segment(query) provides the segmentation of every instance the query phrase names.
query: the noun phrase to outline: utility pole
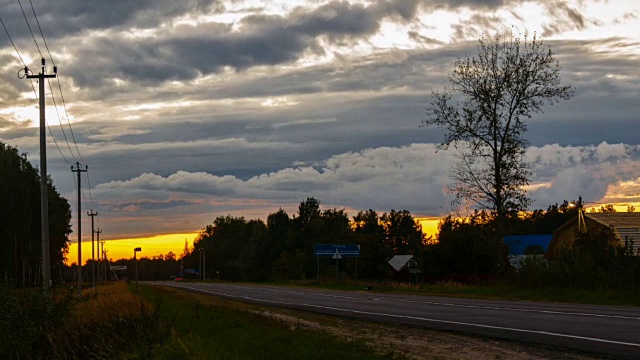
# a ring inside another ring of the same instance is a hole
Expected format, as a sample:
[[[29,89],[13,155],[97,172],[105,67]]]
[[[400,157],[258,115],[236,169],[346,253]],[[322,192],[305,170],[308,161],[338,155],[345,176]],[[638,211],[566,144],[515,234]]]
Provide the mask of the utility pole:
[[[101,249],[100,250],[100,280],[105,281],[107,280],[107,275],[104,270],[104,240],[100,241],[100,234],[102,234],[102,230],[98,228],[98,241],[100,244]]]
[[[45,69],[46,60],[42,57],[41,61],[42,69],[38,75],[30,75],[27,66],[24,70],[27,79],[37,79],[39,84],[40,140],[40,185],[41,215],[42,261],[42,285],[44,290],[48,290],[51,285],[51,275],[49,233],[48,204],[47,162],[46,147],[46,134],[45,130],[46,126],[45,111],[45,79],[50,78],[56,78],[57,68],[54,66],[54,74],[47,75]]]
[[[97,236],[96,240],[96,244],[98,253],[98,257],[99,265],[100,265],[98,269],[98,278],[101,279],[102,279],[102,269],[101,271],[102,265],[102,258],[100,248],[101,241],[100,240],[100,235],[102,232],[103,231],[99,228],[96,232],[96,236]],[[104,241],[103,243],[102,241],[102,247],[103,245]]]
[[[79,162],[76,162],[75,167],[75,170],[73,164],[71,167],[72,172],[77,173],[77,177],[78,193],[77,197],[78,225],[78,290],[81,295],[82,293],[82,264],[81,231],[81,172],[88,172],[88,166],[85,165],[85,169],[81,169]]]
[[[94,217],[100,214],[96,211],[95,214],[91,208],[91,211],[86,214],[91,217],[91,221],[92,237],[91,235],[92,243],[92,285],[95,289],[96,285],[95,284],[95,257],[94,236],[95,232],[94,227]],[[97,292],[97,288],[96,287],[96,292]]]

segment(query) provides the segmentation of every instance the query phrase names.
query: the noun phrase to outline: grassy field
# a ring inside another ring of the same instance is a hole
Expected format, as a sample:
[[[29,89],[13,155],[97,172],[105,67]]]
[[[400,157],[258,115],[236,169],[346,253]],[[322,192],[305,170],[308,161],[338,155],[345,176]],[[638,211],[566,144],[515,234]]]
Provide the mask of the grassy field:
[[[636,290],[613,290],[599,291],[572,289],[563,289],[551,288],[547,289],[533,288],[523,288],[505,284],[467,285],[451,282],[436,284],[417,285],[402,283],[376,281],[372,282],[344,280],[340,282],[311,280],[302,280],[277,283],[283,285],[344,290],[362,290],[367,286],[372,286],[372,292],[399,293],[421,295],[448,296],[454,297],[499,300],[520,300],[546,302],[559,302],[603,305],[640,306],[640,292]]]
[[[163,288],[141,286],[139,296],[156,305],[161,329],[165,336],[162,343],[154,345],[150,348],[142,348],[132,354],[127,358],[182,359],[355,359],[381,359],[386,357],[373,354],[364,344],[356,341],[342,340],[318,330],[301,329],[280,321],[247,311],[245,305],[227,300]]]

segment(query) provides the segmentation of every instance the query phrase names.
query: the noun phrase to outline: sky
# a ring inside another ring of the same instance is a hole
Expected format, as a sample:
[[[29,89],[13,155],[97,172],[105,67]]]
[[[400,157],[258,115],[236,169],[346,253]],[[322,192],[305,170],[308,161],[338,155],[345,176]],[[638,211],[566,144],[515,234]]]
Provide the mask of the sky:
[[[405,209],[420,218],[437,219],[452,212],[452,195],[445,191],[456,152],[437,149],[444,136],[439,129],[420,127],[433,90],[444,89],[455,59],[475,52],[480,35],[511,34],[541,37],[561,61],[563,82],[576,88],[573,99],[548,107],[528,121],[526,156],[532,170],[530,193],[536,209],[582,196],[589,203],[640,204],[640,147],[638,127],[640,102],[640,0],[465,0],[277,1],[147,0],[120,2],[65,0],[57,1],[31,0],[47,43],[45,47],[28,0],[20,1],[51,73],[51,56],[58,67],[58,78],[47,85],[47,121],[54,136],[48,135],[48,169],[56,186],[72,205],[73,229],[70,261],[77,261],[76,189],[70,166],[77,161],[89,167],[88,177],[83,173],[83,212],[93,209],[101,214],[95,218],[112,257],[131,257],[132,248],[142,243],[144,257],[170,251],[181,253],[184,242],[217,217],[229,214],[262,219],[281,208],[294,215],[300,202],[310,195],[320,200],[322,208],[346,209],[352,217],[359,210],[374,209],[380,213]],[[24,65],[5,33],[0,33],[0,141],[19,148],[38,166],[38,104],[30,82],[15,75]],[[40,56],[17,1],[0,0],[0,16],[26,65],[38,73]],[[82,216],[83,258],[90,250],[90,220]],[[426,232],[433,234],[437,220],[425,221]]]

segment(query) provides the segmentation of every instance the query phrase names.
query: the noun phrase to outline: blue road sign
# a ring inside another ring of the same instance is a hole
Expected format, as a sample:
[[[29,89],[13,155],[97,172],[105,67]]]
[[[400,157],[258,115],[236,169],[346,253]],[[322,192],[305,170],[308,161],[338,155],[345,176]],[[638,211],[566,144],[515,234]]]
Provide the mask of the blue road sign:
[[[186,269],[184,270],[185,274],[199,274],[199,271],[196,269]]]
[[[315,256],[319,256],[330,257],[334,256],[337,252],[343,257],[360,257],[360,245],[350,244],[315,244],[314,247],[315,252]]]

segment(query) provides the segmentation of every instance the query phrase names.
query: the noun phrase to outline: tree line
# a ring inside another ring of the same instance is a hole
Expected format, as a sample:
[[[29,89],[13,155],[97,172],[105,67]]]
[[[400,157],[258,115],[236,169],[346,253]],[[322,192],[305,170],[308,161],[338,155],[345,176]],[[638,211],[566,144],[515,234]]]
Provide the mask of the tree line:
[[[42,268],[40,198],[40,174],[38,169],[34,168],[28,160],[26,154],[20,154],[16,148],[0,142],[0,282],[14,286],[35,286],[41,283]],[[56,283],[62,281],[63,262],[68,251],[71,215],[70,204],[57,191],[50,178],[48,178],[48,205],[50,240],[50,259],[52,279]]]
[[[320,200],[310,197],[300,203],[297,214],[291,216],[283,209],[268,215],[266,222],[259,220],[247,220],[243,217],[223,216],[216,218],[214,222],[201,230],[192,247],[183,254],[184,267],[199,268],[201,252],[206,258],[207,274],[227,280],[247,280],[260,281],[311,278],[317,277],[318,263],[314,253],[314,244],[358,244],[361,248],[361,255],[357,260],[358,274],[363,278],[381,278],[387,273],[387,259],[396,254],[417,254],[425,247],[426,239],[420,226],[408,210],[392,211],[380,215],[373,210],[361,211],[351,219],[345,210],[331,209],[320,210]],[[321,276],[335,275],[335,262],[323,257],[319,262]],[[340,263],[340,271],[355,276],[356,258],[344,258]]]
[[[359,211],[355,216],[349,217],[345,210],[331,209],[320,210],[320,200],[310,197],[300,203],[296,214],[290,215],[282,209],[268,215],[266,222],[258,219],[248,220],[241,216],[220,216],[200,231],[191,248],[186,242],[183,252],[178,256],[172,253],[138,260],[139,279],[158,280],[179,276],[201,279],[201,275],[189,273],[188,268],[200,273],[205,265],[207,278],[234,281],[273,281],[293,279],[309,279],[318,276],[318,261],[314,253],[314,244],[358,244],[361,248],[360,258],[343,258],[339,265],[340,275],[354,278],[356,274],[361,279],[387,279],[391,273],[388,261],[393,255],[413,254],[419,262],[422,281],[435,281],[453,279],[460,281],[474,281],[488,276],[497,277],[514,273],[508,259],[509,249],[497,235],[496,218],[491,212],[477,211],[465,218],[445,217],[441,219],[436,237],[426,237],[419,224],[409,211],[391,211],[380,215],[374,210]],[[550,234],[564,223],[577,215],[578,209],[570,206],[568,200],[563,203],[509,217],[505,220],[502,231],[512,235]],[[320,258],[320,277],[335,278],[335,262],[329,258]],[[133,279],[135,272],[133,259],[119,259],[111,265],[127,265],[128,269],[118,274]]]

